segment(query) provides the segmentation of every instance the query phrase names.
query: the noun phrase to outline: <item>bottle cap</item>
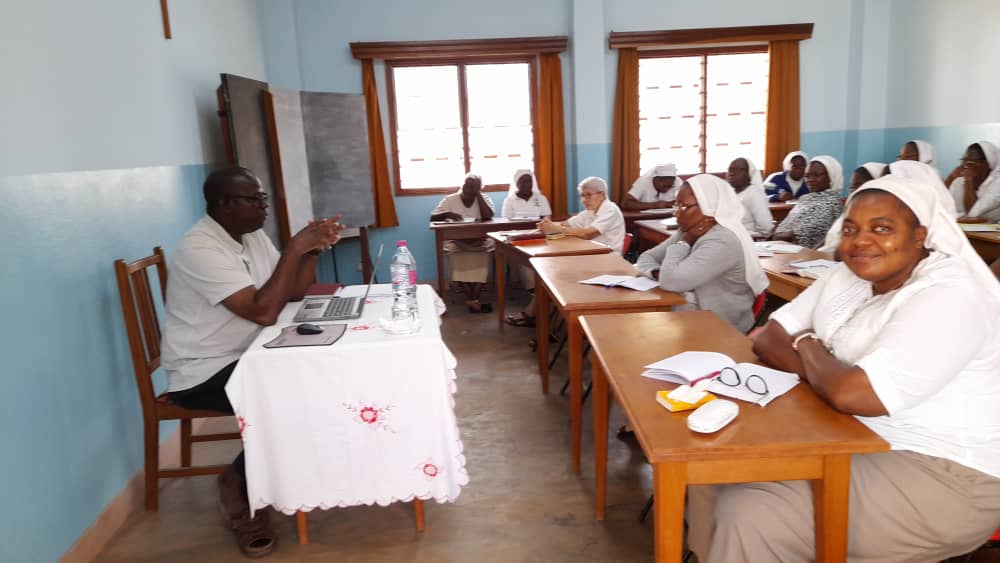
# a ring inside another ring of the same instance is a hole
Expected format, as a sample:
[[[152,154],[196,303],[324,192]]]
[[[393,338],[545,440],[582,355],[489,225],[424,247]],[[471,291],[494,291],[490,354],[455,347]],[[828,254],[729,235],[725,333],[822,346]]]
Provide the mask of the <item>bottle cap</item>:
[[[406,240],[398,240],[396,246],[399,247],[406,246],[407,243]]]

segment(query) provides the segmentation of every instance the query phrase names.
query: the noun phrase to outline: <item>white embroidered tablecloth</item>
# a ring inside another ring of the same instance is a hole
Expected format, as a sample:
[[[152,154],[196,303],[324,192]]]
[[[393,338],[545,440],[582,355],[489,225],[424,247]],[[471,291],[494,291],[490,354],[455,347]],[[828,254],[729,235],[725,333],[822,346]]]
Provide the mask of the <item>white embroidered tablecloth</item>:
[[[407,502],[415,498],[454,501],[468,480],[462,446],[454,412],[455,373],[456,361],[441,339],[437,308],[441,301],[430,286],[419,285],[417,294],[422,326],[417,334],[389,335],[379,327],[378,318],[389,318],[392,301],[390,284],[374,285],[361,318],[347,321],[345,336],[331,346],[265,349],[261,346],[289,325],[300,304],[292,302],[283,310],[275,326],[264,328],[239,362],[225,389],[239,421],[244,445],[249,498],[252,511],[270,505],[286,514],[320,508]],[[363,294],[364,286],[344,288],[344,296]]]

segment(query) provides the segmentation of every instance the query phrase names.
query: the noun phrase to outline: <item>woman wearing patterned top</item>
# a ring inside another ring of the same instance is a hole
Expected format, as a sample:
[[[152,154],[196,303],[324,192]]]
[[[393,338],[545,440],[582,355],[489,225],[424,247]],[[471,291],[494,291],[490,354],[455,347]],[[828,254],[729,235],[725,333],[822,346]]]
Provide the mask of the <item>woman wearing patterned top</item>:
[[[802,197],[784,220],[778,225],[772,238],[795,243],[808,248],[816,248],[824,242],[827,233],[833,223],[841,214],[843,206],[840,196],[843,186],[843,176],[841,164],[831,156],[817,156],[810,161],[806,178],[810,193]]]

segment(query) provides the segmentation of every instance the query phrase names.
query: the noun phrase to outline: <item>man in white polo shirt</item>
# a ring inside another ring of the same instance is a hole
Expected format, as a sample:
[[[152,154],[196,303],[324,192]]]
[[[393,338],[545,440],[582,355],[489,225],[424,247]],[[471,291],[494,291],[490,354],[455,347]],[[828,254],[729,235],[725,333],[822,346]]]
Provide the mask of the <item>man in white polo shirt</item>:
[[[224,388],[239,358],[263,326],[273,325],[287,301],[300,299],[309,285],[314,282],[318,254],[338,241],[341,228],[335,218],[312,222],[288,241],[280,254],[261,228],[267,216],[267,197],[258,178],[246,168],[234,167],[216,171],[208,176],[203,187],[207,213],[181,240],[170,263],[165,306],[165,323],[162,344],[162,364],[167,372],[169,397],[175,403],[190,409],[204,409],[233,413]],[[258,517],[250,520],[242,452],[219,479],[220,504],[237,535],[241,550],[248,556],[267,555],[274,547],[274,538],[267,521],[267,511],[258,511]]]

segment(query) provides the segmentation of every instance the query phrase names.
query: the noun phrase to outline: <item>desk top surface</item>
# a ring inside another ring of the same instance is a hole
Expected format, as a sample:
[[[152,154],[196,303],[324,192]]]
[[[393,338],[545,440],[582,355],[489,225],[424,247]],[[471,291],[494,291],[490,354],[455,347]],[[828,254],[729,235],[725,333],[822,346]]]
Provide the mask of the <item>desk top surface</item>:
[[[660,219],[672,217],[674,212],[673,208],[665,208],[661,209],[654,209],[643,211],[628,211],[622,210],[623,217],[630,221],[644,219]]]
[[[450,222],[442,221],[433,221],[429,223],[429,228],[433,230],[452,231],[467,231],[484,232],[506,230],[529,229],[535,228],[540,220],[534,219],[509,219],[496,217],[487,221]]]
[[[764,408],[737,400],[740,412],[736,419],[721,431],[713,434],[697,434],[687,428],[686,419],[689,413],[671,413],[655,401],[656,390],[676,388],[675,384],[640,376],[643,366],[684,351],[714,351],[726,354],[738,362],[757,362],[750,339],[710,312],[704,311],[582,315],[581,324],[614,393],[619,399],[650,462],[711,460],[874,452],[889,450],[888,444],[854,418],[837,412],[821,400],[806,383],[802,383]]]
[[[491,232],[486,235],[498,244],[530,257],[563,256],[575,256],[611,253],[611,249],[606,245],[590,240],[567,236],[554,240],[544,239],[521,241],[515,244],[507,240],[505,236],[506,232]]]
[[[770,257],[764,257],[760,258],[760,262],[767,275],[771,277],[778,277],[787,281],[797,286],[804,288],[812,284],[814,280],[794,273],[786,272],[791,268],[789,264],[796,261],[805,260],[823,259],[832,260],[834,256],[830,253],[822,252],[812,249],[805,248],[799,252],[790,254],[780,253],[776,253]]]
[[[530,261],[537,274],[537,279],[545,285],[560,309],[566,311],[594,310],[593,311],[622,309],[623,312],[631,308],[667,307],[686,303],[685,299],[679,294],[657,288],[647,291],[638,291],[619,287],[607,288],[600,286],[579,283],[579,281],[601,275],[639,275],[633,265],[618,255],[609,253],[582,258],[575,256],[545,257],[532,258]]]
[[[987,231],[985,232],[966,232],[967,238],[993,243],[1000,244],[1000,232],[994,231]]]
[[[667,236],[671,236],[678,229],[669,229],[663,224],[661,219],[649,219],[645,220],[640,220],[635,222],[636,226],[639,228],[649,229]]]

